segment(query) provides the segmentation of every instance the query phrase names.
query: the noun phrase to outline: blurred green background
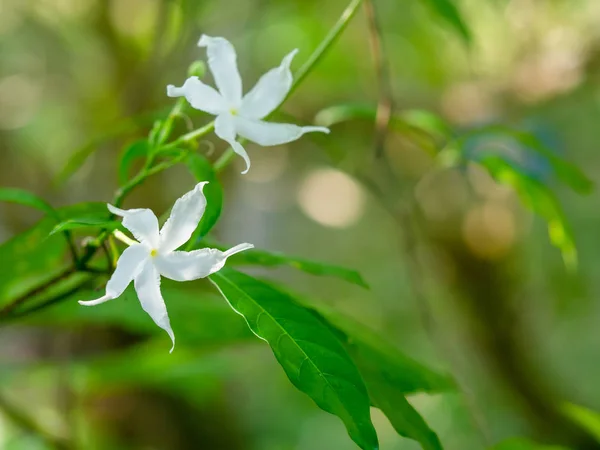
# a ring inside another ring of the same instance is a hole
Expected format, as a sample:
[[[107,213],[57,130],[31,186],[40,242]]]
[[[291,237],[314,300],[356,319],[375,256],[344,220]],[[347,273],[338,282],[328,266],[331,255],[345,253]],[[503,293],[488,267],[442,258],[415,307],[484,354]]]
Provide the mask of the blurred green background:
[[[420,258],[434,330],[424,324],[423,315],[400,244],[403,231],[356,179],[349,176],[369,160],[374,138],[372,122],[357,121],[333,126],[331,136],[311,136],[275,149],[246,145],[254,166],[248,175],[240,176],[241,159],[220,176],[225,190],[224,212],[214,235],[226,243],[253,242],[254,246],[358,269],[372,288],[368,291],[330,279],[314,277],[287,269],[252,270],[359,319],[389,338],[400,350],[438,369],[452,373],[464,388],[462,394],[414,395],[410,399],[449,450],[482,449],[515,435],[536,436],[534,393],[521,392],[539,384],[574,403],[600,411],[600,214],[598,193],[580,197],[545,178],[545,165],[534,160],[528,167],[557,190],[579,247],[579,272],[566,272],[559,252],[549,244],[544,223],[523,208],[510,190],[499,186],[475,166],[465,170],[434,170],[430,156],[400,133],[390,133],[385,146],[396,178],[414,185],[427,244],[416,243]],[[243,319],[232,312],[207,280],[186,284],[186,295],[163,282],[163,292],[179,344],[170,356],[168,339],[142,311],[132,291],[101,309],[78,307],[79,294],[52,308],[0,328],[0,393],[8,403],[0,406],[0,449],[49,449],[47,440],[17,423],[13,409],[24,412],[73,448],[96,449],[342,450],[355,448],[339,419],[322,411],[292,387],[267,346],[249,333]],[[124,146],[146,135],[154,119],[167,113],[174,102],[165,93],[166,84],[182,85],[190,62],[205,56],[195,45],[201,33],[226,37],[235,45],[245,90],[293,48],[301,49],[293,68],[297,68],[316,47],[347,5],[344,1],[209,0],[0,0],[0,185],[30,189],[58,207],[85,201],[108,202],[117,186],[117,159]],[[473,35],[470,45],[424,0],[374,0],[390,70],[395,110],[424,109],[437,113],[461,130],[495,121],[528,129],[595,180],[600,179],[600,154],[597,149],[600,114],[600,2],[593,0],[463,0],[456,3]],[[283,106],[281,118],[308,125],[321,109],[341,103],[377,104],[378,88],[365,16],[362,8],[334,47]],[[128,198],[125,207],[148,207],[160,214],[193,185],[193,178],[177,167],[152,178]],[[21,206],[0,203],[0,241],[4,242],[40,221],[41,213]],[[382,413],[372,410],[382,450],[415,450],[419,444],[398,436]],[[0,260],[4,296],[36,280],[10,277],[37,261],[32,247],[26,261]],[[74,155],[94,149],[78,172],[67,178],[64,169]],[[211,137],[199,145],[213,161],[225,148],[224,143]],[[196,128],[210,117],[188,110]]]

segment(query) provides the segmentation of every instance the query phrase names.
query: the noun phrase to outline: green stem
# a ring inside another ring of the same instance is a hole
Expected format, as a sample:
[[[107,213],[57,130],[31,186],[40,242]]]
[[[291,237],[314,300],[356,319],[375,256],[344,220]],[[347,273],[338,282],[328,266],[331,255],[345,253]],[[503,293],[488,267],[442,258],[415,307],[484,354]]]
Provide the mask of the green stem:
[[[231,146],[214,162],[213,167],[216,173],[219,173],[225,169],[231,162],[234,158],[236,154]],[[245,141],[241,138],[238,142],[242,143]]]
[[[214,129],[214,120],[203,127],[200,128],[187,133],[181,136],[177,139],[161,147],[161,150],[165,150],[180,147],[178,146],[184,145],[197,139],[204,136],[209,133]]]
[[[301,84],[304,79],[320,61],[345,29],[358,10],[363,0],[352,0],[345,9],[336,23],[328,33],[324,39],[307,60],[296,73],[294,77],[294,81],[290,90],[286,96],[285,99],[289,98],[296,88]]]
[[[181,114],[185,106],[186,99],[182,97],[176,101],[175,105],[169,114],[162,127],[161,131],[159,132],[156,144],[159,146],[167,140],[171,133],[176,116],[177,117]]]

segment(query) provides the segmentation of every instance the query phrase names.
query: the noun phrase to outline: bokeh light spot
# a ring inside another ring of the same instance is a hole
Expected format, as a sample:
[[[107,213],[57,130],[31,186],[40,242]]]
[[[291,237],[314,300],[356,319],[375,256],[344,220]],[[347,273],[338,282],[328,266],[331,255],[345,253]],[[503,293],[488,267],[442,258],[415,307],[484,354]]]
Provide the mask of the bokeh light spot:
[[[344,173],[334,169],[318,169],[311,172],[303,181],[298,193],[298,202],[303,212],[313,220],[325,226],[337,228],[347,228],[357,222],[363,213],[365,205],[365,196],[358,183]]]

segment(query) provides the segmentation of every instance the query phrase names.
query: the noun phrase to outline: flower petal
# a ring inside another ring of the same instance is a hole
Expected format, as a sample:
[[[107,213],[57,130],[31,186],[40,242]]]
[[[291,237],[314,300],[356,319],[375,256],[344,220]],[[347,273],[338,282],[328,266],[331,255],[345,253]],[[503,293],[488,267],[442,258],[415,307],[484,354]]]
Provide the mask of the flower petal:
[[[149,251],[148,247],[142,244],[134,244],[123,251],[118,261],[114,272],[107,284],[106,289],[106,294],[99,299],[87,301],[79,301],[79,304],[86,306],[93,306],[119,297],[142,268],[144,263],[149,256]]]
[[[167,95],[170,97],[179,97],[184,96],[193,108],[206,112],[210,114],[216,115],[227,109],[227,104],[221,95],[213,88],[205,84],[197,77],[193,76],[188,78],[180,88],[173,85],[167,85]]]
[[[252,89],[243,97],[242,104],[239,111],[242,116],[252,119],[261,119],[271,113],[284,99],[291,88],[293,79],[290,70],[290,65],[298,50],[296,49],[284,57],[279,67],[272,69],[263,75]]]
[[[229,104],[230,107],[235,108],[239,107],[242,97],[242,81],[237,66],[237,59],[235,50],[231,43],[222,37],[211,37],[203,34],[198,42],[198,46],[207,48],[208,63],[216,84],[221,94]]]
[[[123,226],[129,230],[139,242],[147,243],[154,248],[158,247],[159,239],[159,234],[158,221],[153,212],[149,209],[136,209],[124,210],[116,207],[110,204],[107,204],[109,211],[114,214],[123,217]]]
[[[254,247],[252,244],[244,243],[236,246],[224,252],[216,249],[203,249],[190,252],[179,251],[157,256],[154,260],[156,267],[162,276],[177,281],[189,281],[205,277],[221,269],[224,265],[228,257],[234,254]]]
[[[287,143],[298,139],[304,134],[310,132],[318,132],[329,133],[329,129],[324,127],[310,126],[301,127],[293,124],[272,123],[263,121],[247,119],[240,116],[234,116],[234,124],[236,132],[249,140],[264,146],[269,146]]]
[[[176,249],[188,241],[196,228],[205,210],[207,202],[203,192],[203,187],[209,182],[201,182],[196,185],[194,189],[188,192],[176,201],[173,207],[169,218],[160,231],[160,238],[159,251],[162,253],[167,253]]]
[[[160,276],[152,261],[148,260],[144,265],[143,268],[136,277],[134,283],[135,288],[142,307],[159,327],[166,331],[172,341],[173,346],[169,352],[172,352],[175,345],[175,337],[171,327],[165,304],[160,291]]]
[[[247,173],[251,165],[249,157],[243,146],[238,142],[236,140],[236,130],[233,116],[227,112],[218,116],[215,121],[215,134],[220,138],[228,142],[236,154],[240,155],[244,160],[246,164],[246,169],[240,173],[244,174]]]

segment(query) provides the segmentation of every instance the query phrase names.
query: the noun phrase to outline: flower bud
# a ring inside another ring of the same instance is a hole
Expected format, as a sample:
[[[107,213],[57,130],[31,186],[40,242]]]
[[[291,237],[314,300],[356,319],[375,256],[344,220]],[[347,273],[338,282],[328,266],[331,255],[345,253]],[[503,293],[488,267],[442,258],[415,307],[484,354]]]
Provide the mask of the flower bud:
[[[203,61],[199,60],[194,62],[189,66],[188,71],[188,76],[196,76],[199,78],[203,78],[206,72],[206,65]]]

